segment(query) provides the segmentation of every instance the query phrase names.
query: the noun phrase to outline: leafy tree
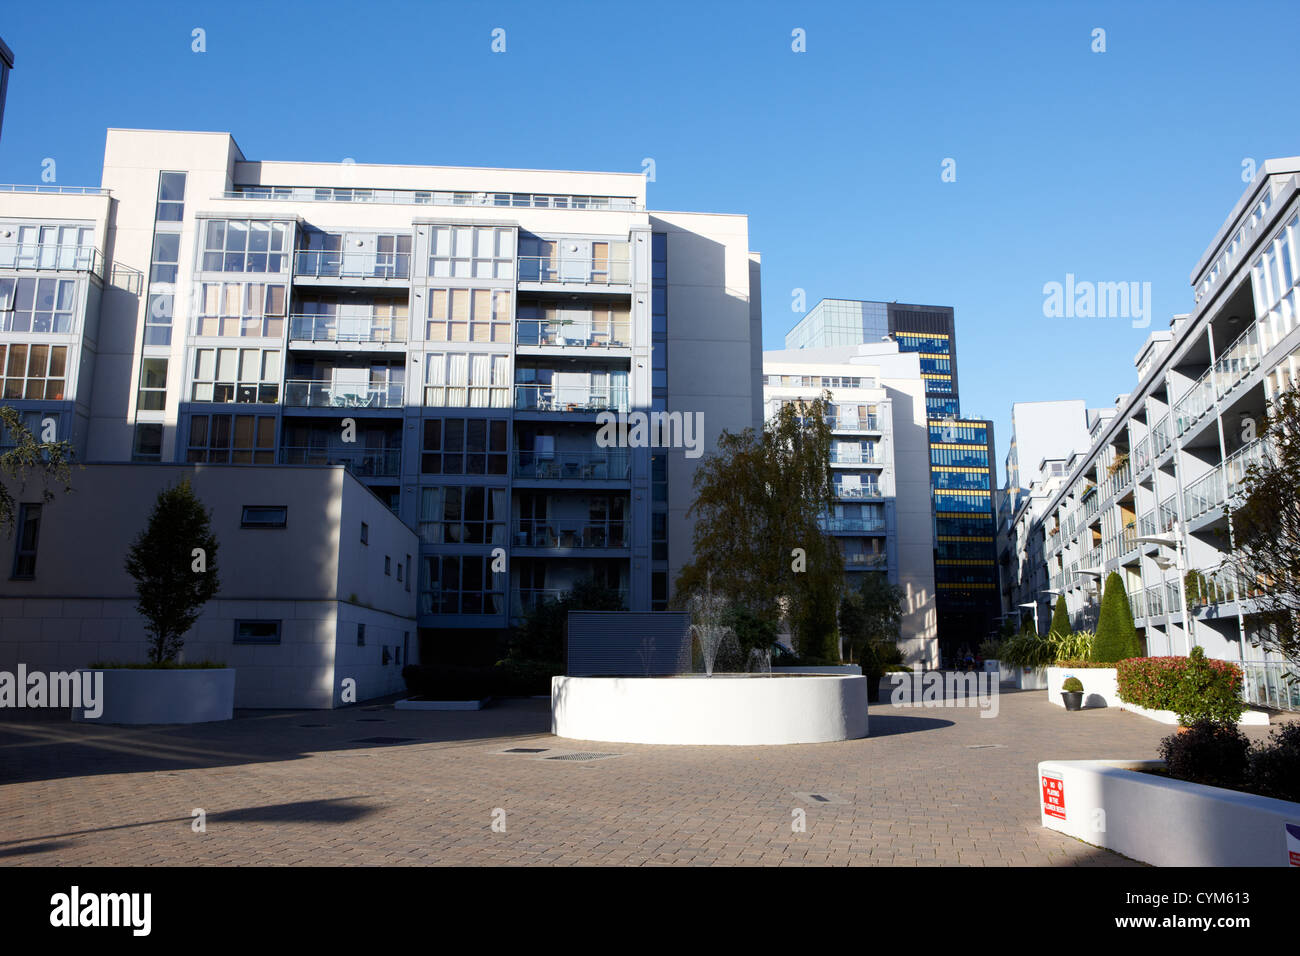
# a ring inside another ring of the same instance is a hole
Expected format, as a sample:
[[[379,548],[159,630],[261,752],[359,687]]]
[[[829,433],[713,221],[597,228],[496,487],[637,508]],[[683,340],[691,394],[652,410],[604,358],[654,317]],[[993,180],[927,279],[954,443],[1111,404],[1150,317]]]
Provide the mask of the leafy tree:
[[[886,574],[874,572],[862,575],[858,590],[845,594],[840,603],[840,632],[846,649],[854,656],[860,656],[868,644],[885,643],[896,644],[901,634],[902,608],[905,592],[890,582]]]
[[[740,605],[731,605],[722,616],[722,623],[732,630],[743,656],[747,660],[753,651],[757,651],[767,653],[777,641],[778,633],[776,625],[768,618],[763,617]]]
[[[135,579],[138,598],[137,609],[147,623],[150,643],[149,660],[156,664],[175,661],[183,646],[184,637],[196,620],[203,605],[219,591],[217,557],[218,543],[210,528],[210,514],[194,494],[188,478],[183,478],[177,485],[160,490],[147,525],[130,547],[125,565],[128,573]]]
[[[601,584],[594,579],[584,579],[576,582],[556,600],[547,600],[536,605],[525,614],[522,624],[515,628],[511,637],[508,658],[518,662],[527,661],[562,667],[564,661],[564,640],[568,614],[571,610],[605,611],[624,610],[623,600],[618,592]]]
[[[695,517],[694,562],[684,567],[675,584],[679,596],[702,590],[707,580],[730,601],[775,624],[785,612],[800,654],[812,657],[834,657],[835,611],[843,579],[843,559],[837,544],[819,527],[819,519],[831,511],[834,501],[830,464],[829,392],[807,403],[787,403],[758,431],[722,432],[717,450],[704,457],[694,477],[696,499],[687,513]]]
[[[1131,609],[1123,582],[1119,574],[1112,571],[1106,578],[1092,653],[1092,661],[1109,663],[1142,656]]]
[[[1049,629],[1049,635],[1057,634],[1066,637],[1072,633],[1072,627],[1064,595],[1058,595]]]
[[[0,405],[0,436],[8,436],[7,447],[0,446],[0,530],[11,535],[14,527],[16,499],[9,483],[21,494],[29,480],[35,478],[40,480],[42,501],[48,502],[55,498],[49,484],[62,484],[64,492],[72,491],[70,485],[73,450],[70,442],[39,440],[24,424],[20,413],[13,407]]]
[[[1239,494],[1226,508],[1231,518],[1233,545],[1224,565],[1235,573],[1239,590],[1252,596],[1255,627],[1252,640],[1266,651],[1276,653],[1300,667],[1300,393],[1299,386],[1283,391],[1269,403],[1263,458],[1247,467]]]

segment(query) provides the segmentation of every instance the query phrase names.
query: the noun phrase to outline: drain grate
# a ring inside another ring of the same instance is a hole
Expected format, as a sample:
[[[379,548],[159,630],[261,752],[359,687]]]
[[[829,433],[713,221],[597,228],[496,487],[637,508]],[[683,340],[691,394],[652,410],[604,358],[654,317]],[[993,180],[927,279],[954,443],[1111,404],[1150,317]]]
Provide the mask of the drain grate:
[[[534,754],[547,752],[550,748],[510,748],[500,752],[504,754]]]
[[[966,745],[966,749],[992,749],[1005,748],[1007,745],[995,743],[985,743],[987,744]]]
[[[829,792],[798,792],[793,795],[801,802],[806,803],[828,805],[848,805],[850,801],[844,798]]]
[[[352,740],[351,742],[370,744],[398,744],[416,740],[419,738],[384,736],[373,736],[375,737],[361,738]]]
[[[591,752],[572,752],[568,753],[564,753],[549,757],[541,758],[547,760],[580,761],[587,761],[620,756],[619,754]]]

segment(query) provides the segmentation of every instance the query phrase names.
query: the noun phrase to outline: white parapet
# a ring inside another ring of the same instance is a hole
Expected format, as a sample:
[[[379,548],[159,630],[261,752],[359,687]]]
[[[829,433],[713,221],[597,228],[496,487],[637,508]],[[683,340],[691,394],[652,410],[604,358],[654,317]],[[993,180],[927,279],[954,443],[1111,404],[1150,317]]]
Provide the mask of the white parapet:
[[[1181,781],[1144,771],[1163,768],[1163,761],[1075,760],[1039,762],[1037,786],[1042,826],[1147,863],[1162,866],[1300,866],[1300,804]]]
[[[102,712],[95,716],[85,707],[73,709],[72,720],[114,724],[177,724],[232,720],[236,678],[235,668],[104,668],[79,671],[102,676]]]
[[[560,737],[607,742],[694,745],[769,745],[830,742],[867,736],[867,683],[863,676],[817,675],[684,675],[672,677],[552,677],[552,732]]]

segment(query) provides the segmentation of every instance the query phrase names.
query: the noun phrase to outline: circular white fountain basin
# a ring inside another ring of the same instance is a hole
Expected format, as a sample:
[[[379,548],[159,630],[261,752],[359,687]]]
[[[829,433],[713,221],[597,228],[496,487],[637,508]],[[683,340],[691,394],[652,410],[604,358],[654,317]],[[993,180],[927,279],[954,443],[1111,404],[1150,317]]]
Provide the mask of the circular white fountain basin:
[[[684,675],[675,677],[552,677],[552,733],[562,737],[592,741],[694,745],[770,745],[826,742],[861,738],[867,735],[867,683],[863,676]]]

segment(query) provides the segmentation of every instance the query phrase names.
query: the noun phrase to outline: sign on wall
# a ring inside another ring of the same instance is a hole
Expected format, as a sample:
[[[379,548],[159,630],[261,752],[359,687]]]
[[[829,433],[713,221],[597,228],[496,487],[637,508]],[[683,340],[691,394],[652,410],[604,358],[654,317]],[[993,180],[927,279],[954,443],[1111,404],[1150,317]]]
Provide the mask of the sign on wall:
[[[1060,819],[1066,819],[1065,805],[1064,782],[1062,776],[1055,774],[1043,774],[1041,778],[1042,790],[1042,810],[1044,814]]]

